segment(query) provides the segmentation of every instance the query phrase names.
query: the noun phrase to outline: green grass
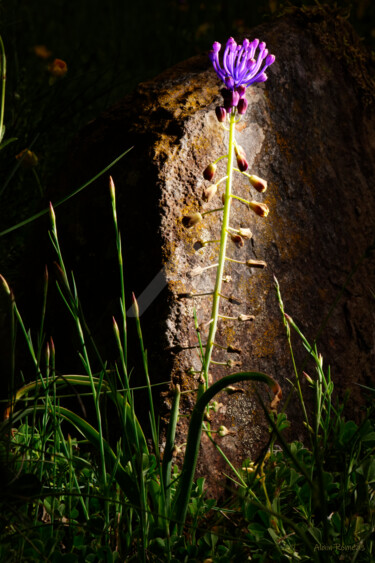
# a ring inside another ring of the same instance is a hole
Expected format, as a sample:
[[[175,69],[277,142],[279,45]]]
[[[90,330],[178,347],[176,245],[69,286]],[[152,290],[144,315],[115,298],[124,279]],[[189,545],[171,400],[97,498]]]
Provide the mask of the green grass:
[[[0,560],[8,563],[130,561],[190,562],[297,561],[371,561],[374,557],[375,459],[375,416],[371,402],[360,425],[344,417],[344,405],[337,404],[330,369],[326,368],[315,342],[311,344],[284,309],[278,281],[274,280],[294,369],[292,391],[277,415],[258,395],[269,424],[269,440],[259,459],[238,463],[226,457],[220,446],[220,433],[213,431],[203,416],[226,386],[241,380],[252,380],[278,394],[277,383],[264,373],[249,372],[231,374],[210,387],[200,389],[191,419],[184,460],[180,468],[174,463],[175,433],[179,414],[180,388],[172,388],[173,401],[164,450],[160,449],[159,418],[152,399],[153,379],[139,317],[136,321],[144,379],[134,387],[128,353],[124,271],[114,183],[110,180],[108,206],[112,206],[118,271],[119,314],[113,321],[113,338],[117,348],[116,358],[102,358],[86,324],[75,279],[61,252],[56,216],[65,211],[59,204],[89,188],[93,179],[50,209],[44,200],[46,186],[64,157],[68,142],[84,123],[143,81],[179,60],[208,49],[213,40],[237,33],[243,17],[249,26],[259,23],[272,6],[284,10],[284,3],[260,2],[256,11],[239,3],[172,2],[163,4],[130,5],[125,13],[121,1],[89,3],[96,17],[87,18],[87,6],[53,0],[46,2],[0,2],[3,19],[1,54],[4,71],[4,47],[7,60],[6,90],[1,93],[0,130],[2,134],[0,204],[3,211],[0,237],[11,236],[14,249],[23,242],[23,226],[45,214],[50,216],[50,237],[58,267],[57,290],[72,320],[80,348],[80,373],[60,373],[57,366],[58,350],[45,330],[50,279],[46,270],[41,311],[37,330],[29,329],[6,278],[1,277],[0,291],[9,304],[9,328],[11,348],[10,392],[0,430]],[[195,479],[194,470],[202,432],[206,433],[226,461],[233,490],[223,501],[207,498],[204,478]],[[45,61],[37,59],[31,48],[43,43],[68,64],[68,74],[51,85]],[[285,410],[289,399],[299,400],[302,420],[306,430],[306,444],[286,439],[289,424]],[[141,386],[147,391],[149,422],[146,432],[136,415],[134,393]],[[16,388],[19,372],[15,346],[23,341],[31,364],[26,383]],[[352,18],[369,37],[372,7],[358,0]],[[315,373],[303,374],[294,361],[294,346],[304,346],[315,367]],[[15,156],[27,147],[38,155],[38,166],[27,169]],[[312,412],[306,410],[301,382],[306,377],[316,400]],[[106,412],[111,412],[110,430],[107,426]],[[109,174],[112,163],[99,174]],[[91,412],[88,423],[85,408]],[[371,398],[375,390],[366,389]]]
[[[73,274],[68,274],[60,249],[55,214],[51,208],[51,240],[56,252],[60,275],[58,286],[62,298],[74,321],[81,344],[82,373],[58,375],[55,368],[55,350],[51,339],[35,338],[26,328],[11,291],[2,277],[2,290],[12,302],[14,325],[26,340],[30,356],[35,368],[36,380],[18,390],[0,428],[1,477],[5,487],[0,497],[0,559],[8,561],[199,561],[210,560],[224,562],[251,560],[268,561],[333,561],[344,555],[346,561],[369,561],[374,555],[373,541],[375,480],[375,424],[373,408],[369,409],[361,425],[345,420],[342,405],[334,405],[332,380],[315,345],[311,345],[283,308],[279,285],[275,282],[292,356],[292,331],[296,334],[315,363],[316,374],[307,377],[316,397],[313,413],[306,413],[300,383],[301,373],[296,369],[294,385],[309,436],[308,445],[287,441],[284,436],[289,421],[284,413],[276,414],[263,404],[270,428],[269,444],[258,462],[247,460],[239,467],[228,458],[228,475],[233,483],[233,494],[220,504],[204,495],[204,479],[194,480],[194,458],[197,454],[202,430],[207,432],[220,452],[220,439],[203,420],[205,410],[213,398],[228,385],[244,379],[260,380],[274,388],[275,382],[263,373],[240,373],[225,377],[201,395],[192,413],[183,468],[179,469],[173,464],[174,433],[177,420],[180,392],[176,387],[166,447],[162,458],[159,448],[158,421],[153,407],[148,363],[139,320],[138,328],[145,373],[144,386],[149,390],[152,446],[148,444],[134,410],[133,391],[126,355],[126,325],[120,237],[115,210],[115,189],[112,181],[110,196],[114,213],[122,318],[113,324],[120,359],[103,362],[100,373],[92,373],[85,326]],[[93,402],[95,412],[92,423],[63,404],[73,395]],[[117,417],[117,436],[106,438],[103,431],[103,408],[109,402]]]

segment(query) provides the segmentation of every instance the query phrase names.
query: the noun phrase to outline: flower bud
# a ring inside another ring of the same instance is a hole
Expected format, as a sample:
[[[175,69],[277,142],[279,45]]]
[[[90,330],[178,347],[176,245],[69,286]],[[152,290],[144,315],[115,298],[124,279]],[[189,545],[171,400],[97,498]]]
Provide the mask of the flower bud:
[[[233,346],[229,345],[227,348],[227,352],[230,353],[241,354],[242,352],[242,350]]]
[[[235,145],[235,151],[238,167],[241,172],[245,172],[247,170],[248,166],[245,153],[243,148],[239,145]]]
[[[48,66],[48,70],[51,75],[55,78],[61,78],[65,76],[68,70],[66,62],[60,59],[56,59]]]
[[[248,228],[240,228],[238,231],[238,233],[242,238],[247,239],[251,239],[252,237],[252,233],[250,229]]]
[[[204,179],[210,181],[212,180],[214,176],[216,171],[217,165],[213,163],[212,163],[208,165],[204,171],[203,174]]]
[[[198,241],[196,241],[193,246],[194,250],[197,251],[204,247],[204,242],[200,240]]]
[[[16,154],[16,159],[21,161],[22,168],[29,169],[36,167],[38,165],[39,161],[37,156],[35,153],[28,149],[23,149],[17,156]]]
[[[255,472],[256,469],[255,464],[252,460],[248,465],[246,465],[241,468],[243,472],[251,473]]]
[[[215,195],[217,191],[217,184],[213,184],[208,187],[209,188],[204,189],[203,193],[202,198],[205,202],[209,202]]]
[[[260,268],[264,268],[267,266],[266,262],[259,260],[248,259],[246,262],[246,266],[251,267]]]
[[[200,275],[204,272],[204,268],[203,268],[199,266],[196,267],[190,271],[189,275],[191,276],[189,277],[194,277]]]
[[[307,380],[310,384],[314,384],[314,382],[312,378],[305,372],[303,370],[303,374]]]
[[[250,175],[249,177],[249,181],[252,186],[260,193],[264,192],[267,188],[267,181],[255,175]]]
[[[268,78],[266,74],[264,73],[263,73],[259,75],[256,80],[257,84],[259,82],[265,82]]]
[[[236,88],[238,89],[236,89],[241,99],[242,98],[245,96],[246,90],[246,86],[242,85],[241,85]]]
[[[249,315],[241,314],[238,316],[238,320],[242,322],[251,321],[252,321],[256,318],[255,317],[254,315]]]
[[[251,58],[247,60],[246,66],[248,71],[251,72],[253,71],[256,65],[256,60],[253,58]]]
[[[238,113],[241,115],[245,114],[246,111],[248,106],[248,102],[246,98],[240,98],[237,108]]]
[[[11,291],[8,284],[3,276],[0,273],[0,281],[3,286],[4,289],[8,295],[11,295]]]
[[[229,430],[224,426],[223,425],[219,427],[218,431],[218,435],[221,437],[223,437],[229,434]]]
[[[238,103],[240,98],[240,94],[236,90],[228,89],[224,89],[223,88],[222,93],[224,100],[224,106],[227,112],[231,112],[230,111],[232,107],[236,107]]]
[[[244,245],[244,241],[242,237],[238,234],[230,234],[231,238],[232,242],[233,242],[239,247],[243,247]]]
[[[266,217],[269,213],[269,209],[267,205],[263,203],[257,203],[259,202],[250,201],[248,205],[256,214],[262,217]]]
[[[34,53],[37,57],[45,60],[49,58],[52,54],[50,50],[49,51],[45,45],[35,45],[33,48]]]
[[[182,221],[183,225],[185,228],[189,228],[203,220],[202,216],[199,212],[195,212],[195,213],[190,214],[183,217]]]
[[[215,110],[216,116],[219,122],[223,123],[226,119],[226,109],[223,107],[219,107],[218,105]]]
[[[232,368],[241,367],[242,363],[241,361],[237,360],[229,359],[226,363],[229,368]]]
[[[225,78],[225,83],[228,89],[230,89],[234,87],[234,81],[232,77],[228,76],[226,77]]]

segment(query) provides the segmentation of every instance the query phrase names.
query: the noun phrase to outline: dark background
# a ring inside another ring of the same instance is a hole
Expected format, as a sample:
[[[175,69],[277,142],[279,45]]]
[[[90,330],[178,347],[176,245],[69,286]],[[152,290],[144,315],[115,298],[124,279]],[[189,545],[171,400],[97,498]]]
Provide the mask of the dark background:
[[[137,84],[152,77],[177,62],[209,49],[215,40],[223,42],[231,35],[237,35],[270,18],[275,18],[296,7],[319,7],[317,0],[288,2],[276,0],[243,1],[235,0],[226,1],[178,0],[163,1],[93,0],[2,0],[0,4],[1,31],[7,55],[7,82],[5,123],[8,137],[19,139],[0,153],[1,180],[6,182],[5,189],[0,188],[1,198],[20,189],[18,210],[2,220],[10,224],[22,218],[24,205],[28,214],[29,208],[28,197],[39,199],[33,176],[15,173],[9,182],[9,175],[13,173],[15,155],[30,144],[40,159],[38,173],[43,190],[62,161],[69,141],[82,126],[110,105],[134,89]],[[370,49],[375,49],[375,3],[371,0],[342,0],[323,4],[329,9],[339,9],[342,15],[347,16]],[[56,57],[66,61],[68,68],[67,76],[51,87],[48,82],[48,61],[37,58],[33,50],[34,45],[45,45],[52,53],[50,61]]]

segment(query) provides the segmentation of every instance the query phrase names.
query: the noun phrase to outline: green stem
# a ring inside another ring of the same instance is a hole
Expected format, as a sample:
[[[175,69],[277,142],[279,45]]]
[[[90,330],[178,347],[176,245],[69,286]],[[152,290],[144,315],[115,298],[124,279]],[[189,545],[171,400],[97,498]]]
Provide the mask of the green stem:
[[[1,67],[1,78],[2,88],[0,106],[0,145],[4,136],[4,128],[3,121],[4,123],[5,100],[6,74],[6,61],[5,50],[3,42],[1,36],[0,37]]]
[[[227,239],[230,215],[231,194],[232,186],[233,158],[235,139],[235,119],[234,114],[230,114],[229,139],[226,186],[225,193],[225,200],[223,214],[223,219],[221,232],[219,258],[217,270],[215,286],[213,294],[213,300],[211,317],[212,321],[210,325],[209,333],[205,353],[203,378],[204,376],[204,388],[202,384],[198,393],[198,397],[208,385],[208,374],[210,366],[213,346],[216,334],[219,309],[221,288],[225,264]]]

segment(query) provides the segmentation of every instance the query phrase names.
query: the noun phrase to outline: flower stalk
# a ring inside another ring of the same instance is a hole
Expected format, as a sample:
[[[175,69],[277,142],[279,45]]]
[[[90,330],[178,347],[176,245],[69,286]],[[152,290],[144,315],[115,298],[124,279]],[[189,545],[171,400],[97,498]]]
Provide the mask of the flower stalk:
[[[204,388],[207,389],[208,385],[208,374],[217,327],[219,311],[220,297],[223,275],[224,271],[230,214],[233,167],[233,157],[235,142],[235,122],[236,124],[235,114],[232,112],[229,117],[229,137],[228,150],[227,175],[225,193],[225,201],[223,211],[223,219],[221,231],[219,257],[215,285],[213,293],[213,299],[211,316],[211,320],[205,353],[203,370]],[[199,397],[203,391],[203,386],[198,392]]]

